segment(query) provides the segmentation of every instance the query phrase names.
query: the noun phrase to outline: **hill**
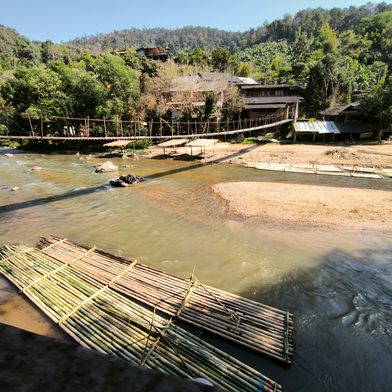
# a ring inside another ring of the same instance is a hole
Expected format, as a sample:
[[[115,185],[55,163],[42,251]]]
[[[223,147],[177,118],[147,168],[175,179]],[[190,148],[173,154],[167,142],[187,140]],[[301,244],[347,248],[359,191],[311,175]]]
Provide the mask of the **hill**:
[[[177,29],[156,28],[138,29],[134,28],[103,34],[93,35],[77,38],[66,43],[75,48],[88,48],[96,52],[108,51],[116,48],[156,46],[168,47],[175,53],[185,50],[191,50],[199,47],[209,51],[219,48],[226,48],[233,52],[253,45],[270,41],[285,40],[289,42],[293,42],[299,29],[308,36],[318,36],[323,24],[328,23],[335,32],[340,33],[347,30],[351,30],[357,33],[362,19],[369,16],[392,10],[392,4],[383,3],[377,4],[369,3],[363,6],[359,7],[325,9],[321,8],[301,10],[293,16],[287,15],[270,23],[265,23],[260,27],[243,32],[231,32],[208,27],[190,26]]]

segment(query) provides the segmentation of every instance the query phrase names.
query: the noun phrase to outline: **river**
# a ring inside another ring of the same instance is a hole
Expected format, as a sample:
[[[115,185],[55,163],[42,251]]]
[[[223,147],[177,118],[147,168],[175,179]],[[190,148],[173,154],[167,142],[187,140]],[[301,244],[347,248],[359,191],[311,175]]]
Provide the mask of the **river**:
[[[392,180],[372,180],[287,173],[266,172],[232,165],[204,165],[188,162],[142,159],[137,161],[112,159],[120,168],[121,174],[133,173],[147,177],[147,181],[128,188],[110,188],[107,183],[114,173],[94,174],[93,166],[104,161],[75,155],[44,155],[13,151],[0,151],[0,244],[17,242],[30,246],[36,243],[40,236],[54,234],[128,258],[134,259],[186,278],[194,271],[196,276],[206,283],[293,312],[295,321],[295,349],[293,366],[286,367],[217,339],[208,337],[222,347],[281,383],[286,391],[391,391],[392,374],[389,370],[392,347],[392,243],[389,235],[369,232],[347,232],[285,227],[264,223],[258,219],[234,216],[227,211],[227,207],[210,189],[211,185],[225,181],[274,181],[352,187],[354,193],[364,187],[392,190]],[[66,338],[59,330],[19,294],[5,279],[0,279],[0,321],[53,337]],[[14,156],[6,158],[4,152],[12,152]],[[38,165],[43,170],[31,170]]]

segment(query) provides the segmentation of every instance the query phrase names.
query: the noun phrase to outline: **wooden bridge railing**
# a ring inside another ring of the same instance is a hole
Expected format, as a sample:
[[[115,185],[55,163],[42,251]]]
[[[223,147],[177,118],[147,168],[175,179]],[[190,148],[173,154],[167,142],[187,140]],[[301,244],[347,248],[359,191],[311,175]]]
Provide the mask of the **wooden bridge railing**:
[[[104,117],[100,119],[85,117],[87,118],[53,116],[45,119],[42,115],[39,121],[24,117],[26,125],[21,127],[18,131],[0,136],[0,138],[21,139],[78,140],[84,140],[137,139],[164,139],[188,137],[211,137],[236,134],[275,127],[291,121],[288,117],[286,110],[280,110],[274,114],[253,119],[245,119],[218,121],[166,121],[162,119],[158,121],[141,121],[108,119]]]

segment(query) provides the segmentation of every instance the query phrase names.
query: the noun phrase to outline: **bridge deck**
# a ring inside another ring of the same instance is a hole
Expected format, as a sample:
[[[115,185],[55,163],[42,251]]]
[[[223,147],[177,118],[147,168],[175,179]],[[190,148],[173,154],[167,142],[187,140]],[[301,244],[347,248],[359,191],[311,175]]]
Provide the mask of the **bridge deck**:
[[[292,119],[285,119],[276,122],[243,129],[234,130],[219,132],[213,132],[209,133],[205,132],[201,133],[196,133],[173,135],[162,135],[140,136],[91,136],[52,136],[48,135],[44,136],[36,135],[35,136],[29,135],[21,135],[13,136],[1,135],[0,139],[15,140],[40,140],[63,141],[69,140],[72,141],[94,141],[137,140],[164,140],[181,139],[185,137],[191,138],[208,137],[231,135],[249,132],[271,128],[283,125],[292,122]]]

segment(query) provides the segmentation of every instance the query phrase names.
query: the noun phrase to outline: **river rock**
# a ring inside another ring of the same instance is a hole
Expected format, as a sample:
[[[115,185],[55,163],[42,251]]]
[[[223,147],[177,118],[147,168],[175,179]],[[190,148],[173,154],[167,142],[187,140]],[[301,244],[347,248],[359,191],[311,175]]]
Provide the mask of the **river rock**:
[[[144,181],[144,178],[140,176],[132,174],[129,174],[125,176],[121,176],[117,179],[113,180],[110,181],[110,185],[114,187],[126,187],[129,185],[138,183]]]
[[[42,167],[38,166],[35,166],[30,170],[34,171],[38,171],[42,170]]]
[[[4,154],[5,157],[9,157],[7,158],[13,157],[13,154],[9,153]]]
[[[113,187],[128,187],[128,184],[123,181],[119,178],[117,179],[115,179],[110,181],[110,185]]]
[[[19,187],[15,187],[11,188],[11,191],[18,191],[19,189]]]
[[[118,170],[118,166],[114,165],[111,161],[108,161],[103,164],[96,167],[95,172],[98,173],[103,173],[116,171]]]

